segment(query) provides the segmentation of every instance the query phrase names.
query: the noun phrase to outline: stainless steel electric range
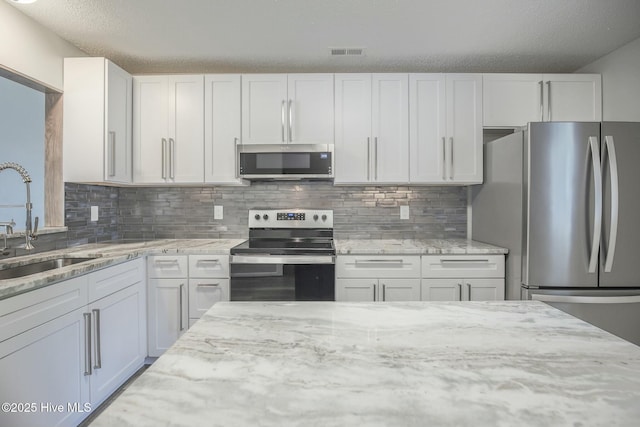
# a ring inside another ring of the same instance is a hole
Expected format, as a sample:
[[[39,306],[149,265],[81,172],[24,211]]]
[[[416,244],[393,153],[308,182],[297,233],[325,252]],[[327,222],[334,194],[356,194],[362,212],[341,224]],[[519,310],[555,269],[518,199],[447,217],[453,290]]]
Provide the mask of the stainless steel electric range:
[[[231,249],[231,265],[230,297],[231,301],[335,301],[335,248],[333,242],[333,211],[317,209],[251,209],[249,213],[249,240]]]

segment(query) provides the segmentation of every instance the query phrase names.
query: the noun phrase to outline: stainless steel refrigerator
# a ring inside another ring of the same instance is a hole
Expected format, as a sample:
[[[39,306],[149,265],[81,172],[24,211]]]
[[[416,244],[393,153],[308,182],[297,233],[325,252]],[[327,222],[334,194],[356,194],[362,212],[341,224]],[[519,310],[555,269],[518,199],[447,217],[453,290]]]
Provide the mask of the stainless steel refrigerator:
[[[640,123],[620,122],[552,122],[548,123],[531,123],[522,130],[487,143],[484,147],[485,183],[472,189],[472,239],[508,247],[506,284],[508,299],[540,299],[626,339],[640,345]]]

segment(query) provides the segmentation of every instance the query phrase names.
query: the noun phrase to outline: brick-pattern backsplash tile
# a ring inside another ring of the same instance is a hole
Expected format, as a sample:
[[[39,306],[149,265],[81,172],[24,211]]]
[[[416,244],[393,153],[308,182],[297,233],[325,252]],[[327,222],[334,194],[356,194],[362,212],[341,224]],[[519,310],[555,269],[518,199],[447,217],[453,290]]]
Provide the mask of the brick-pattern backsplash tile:
[[[466,238],[467,215],[466,187],[420,186],[335,186],[327,182],[256,182],[246,187],[115,187],[66,183],[65,188],[65,223],[68,227],[67,242],[69,246],[119,239],[200,238],[247,238],[248,209],[255,208],[325,208],[334,210],[334,227],[336,238]],[[399,208],[403,205],[409,205],[411,219],[399,220]],[[223,205],[225,219],[213,220],[214,205]],[[99,206],[99,221],[90,222],[90,206]]]

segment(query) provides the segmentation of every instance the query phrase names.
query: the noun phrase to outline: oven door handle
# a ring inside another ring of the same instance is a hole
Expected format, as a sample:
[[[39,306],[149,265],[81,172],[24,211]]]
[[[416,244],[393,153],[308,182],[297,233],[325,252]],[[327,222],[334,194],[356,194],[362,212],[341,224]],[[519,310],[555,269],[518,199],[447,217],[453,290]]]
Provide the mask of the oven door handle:
[[[272,255],[252,256],[242,255],[232,255],[230,261],[231,264],[335,264],[335,256],[302,256],[288,255],[286,256]]]

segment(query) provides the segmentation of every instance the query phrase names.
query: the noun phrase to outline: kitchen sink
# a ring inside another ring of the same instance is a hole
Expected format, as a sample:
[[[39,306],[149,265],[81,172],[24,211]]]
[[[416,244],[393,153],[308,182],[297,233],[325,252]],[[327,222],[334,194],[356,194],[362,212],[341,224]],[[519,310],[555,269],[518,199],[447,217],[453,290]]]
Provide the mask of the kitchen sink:
[[[94,257],[62,257],[43,261],[35,261],[29,264],[12,267],[6,269],[0,270],[0,280],[17,278],[43,272],[68,266],[97,259]]]

